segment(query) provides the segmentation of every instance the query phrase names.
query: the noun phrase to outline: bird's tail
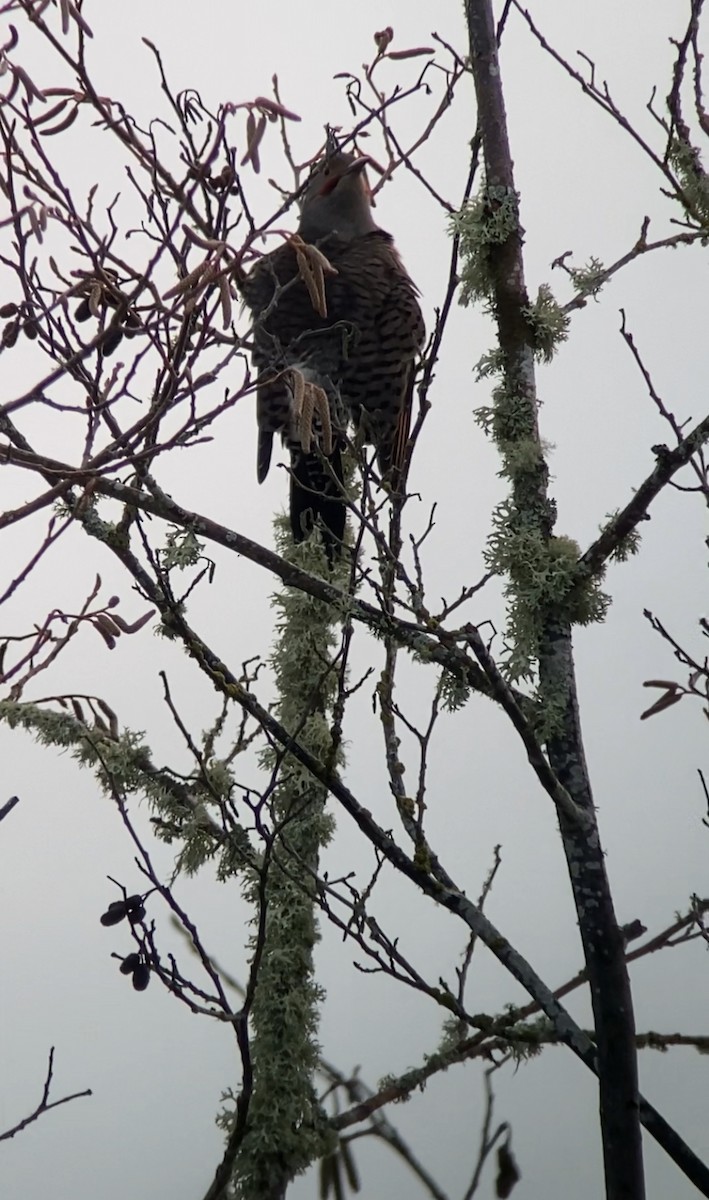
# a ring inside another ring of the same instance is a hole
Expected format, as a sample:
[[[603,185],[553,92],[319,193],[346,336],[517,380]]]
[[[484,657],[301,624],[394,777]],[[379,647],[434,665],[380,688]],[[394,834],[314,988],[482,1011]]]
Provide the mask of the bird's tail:
[[[321,527],[327,557],[330,565],[341,551],[345,531],[346,513],[343,485],[343,468],[340,444],[336,444],[328,458],[316,453],[305,453],[300,447],[291,449],[290,521],[295,543],[303,542],[318,522]]]

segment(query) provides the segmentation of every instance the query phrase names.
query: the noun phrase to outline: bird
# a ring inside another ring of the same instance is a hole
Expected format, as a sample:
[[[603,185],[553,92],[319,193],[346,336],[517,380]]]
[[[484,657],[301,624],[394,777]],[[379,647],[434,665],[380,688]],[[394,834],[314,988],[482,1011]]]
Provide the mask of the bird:
[[[252,361],[257,371],[258,481],[263,483],[270,466],[274,435],[279,433],[290,454],[290,522],[294,542],[300,542],[319,524],[330,563],[342,547],[346,521],[342,458],[349,421],[363,442],[373,445],[382,482],[395,493],[402,483],[411,416],[415,363],[423,345],[425,329],[416,286],[406,271],[391,235],[375,224],[366,169],[372,158],[342,150],[330,133],[324,155],[316,164],[302,195],[297,233],[272,252],[262,256],[241,283],[242,296],[254,319]]]

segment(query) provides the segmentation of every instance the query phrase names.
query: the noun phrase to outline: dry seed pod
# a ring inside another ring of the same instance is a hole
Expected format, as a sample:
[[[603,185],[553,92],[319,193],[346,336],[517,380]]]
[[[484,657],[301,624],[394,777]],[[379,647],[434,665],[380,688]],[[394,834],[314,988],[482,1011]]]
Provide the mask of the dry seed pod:
[[[3,97],[3,102],[6,104],[10,104],[13,100],[18,90],[20,81],[17,73],[13,72],[12,78],[9,90]]]
[[[104,632],[111,636],[120,636],[121,630],[113,618],[104,613],[97,613],[93,619],[95,624]]]
[[[304,242],[297,234],[290,240],[295,251],[299,272],[308,291],[313,307],[318,314],[323,317],[327,317],[327,308],[323,269],[319,261],[311,258],[308,253],[310,246]]]
[[[651,716],[656,714],[677,703],[682,699],[683,693],[679,691],[668,691],[640,715],[640,719],[644,720]]]
[[[109,356],[114,353],[123,338],[123,330],[119,327],[115,327],[107,335],[101,346],[102,353],[104,358]]]
[[[90,621],[92,625],[100,635],[109,649],[113,650],[116,645],[116,638],[108,633],[94,620]]]
[[[107,910],[100,916],[100,923],[105,927],[110,927],[119,923],[127,916],[125,901],[114,901],[109,904]]]
[[[51,127],[45,127],[40,130],[40,135],[45,137],[54,135],[63,132],[73,124],[79,112],[78,106],[70,107],[66,116],[58,123]]]
[[[110,724],[110,731],[112,736],[117,740],[119,733],[119,728],[118,719],[115,713],[109,705],[103,700],[97,697],[97,704],[108,720]]]
[[[271,120],[276,120],[279,116],[289,120],[300,121],[300,116],[289,110],[279,103],[267,97],[259,96],[254,99],[254,105],[267,114]]]
[[[185,293],[191,290],[200,280],[209,264],[209,259],[205,258],[199,265],[179,280],[176,284],[163,294],[163,299],[166,300]]]
[[[235,174],[233,168],[227,163],[213,181],[213,186],[218,189],[225,189],[231,186],[235,178]]]
[[[63,112],[68,102],[68,97],[65,96],[54,105],[43,113],[33,121],[35,128],[48,122]],[[44,89],[45,96],[49,94],[50,89]]]
[[[304,454],[310,454],[312,449],[313,435],[314,397],[312,388],[306,382],[301,399],[298,426],[298,435]]]
[[[497,1152],[497,1174],[495,1184],[495,1195],[502,1200],[507,1200],[521,1176],[518,1166],[510,1149],[508,1142],[500,1146]]]
[[[146,964],[142,962],[133,971],[132,981],[133,987],[136,991],[144,991],[148,986],[150,979],[150,967]]]
[[[188,240],[199,247],[210,251],[215,250],[219,251],[223,250],[225,243],[219,240],[202,236],[194,230],[188,224],[183,224],[181,228]]]
[[[242,160],[242,166],[251,161],[255,174],[260,173],[260,165],[259,146],[264,134],[267,122],[266,116],[262,115],[256,125],[254,130],[249,129],[247,133],[247,138],[248,146],[247,151]],[[251,112],[248,118],[252,118]]]
[[[0,306],[0,318],[5,319],[15,316],[18,312],[18,307],[13,301]]]
[[[387,57],[393,60],[401,60],[435,53],[434,49],[430,47],[418,47],[407,50],[397,51],[390,52]]]
[[[16,344],[19,334],[20,325],[17,320],[9,322],[3,329],[2,336],[2,346],[6,348],[11,348]]]
[[[230,327],[232,316],[232,308],[229,287],[226,277],[222,274],[218,279],[222,317],[223,329],[226,330]]]
[[[128,634],[134,633],[141,629],[153,615],[155,610],[149,610],[140,617],[135,622],[129,623],[117,613],[113,614],[110,620],[115,623],[119,630]]]
[[[247,143],[247,150],[241,161],[242,166],[246,164],[250,155],[252,142],[255,135],[256,127],[256,121],[252,110],[249,110],[247,117],[246,139]]]
[[[27,210],[33,233],[37,238],[41,245],[43,241],[43,232],[39,216],[33,204]]]
[[[12,68],[15,78],[19,80],[27,93],[28,103],[31,105],[35,99],[39,99],[42,103],[46,103],[46,99],[25,70],[17,64],[14,64]]]
[[[100,283],[96,282],[92,287],[88,297],[88,305],[90,313],[96,320],[100,317],[102,306],[102,287]]]
[[[93,38],[93,31],[86,21],[77,7],[73,2],[73,0],[69,0],[68,5],[69,10],[72,17],[85,35],[90,38]]]
[[[313,261],[321,267],[323,273],[331,275],[337,275],[338,271],[318,247],[313,244],[307,244],[306,249],[307,254]]]
[[[74,315],[76,321],[82,323],[90,319],[91,315],[91,311],[88,298],[84,298],[79,304],[76,309]]]
[[[384,53],[394,37],[393,27],[389,26],[384,29],[374,33],[374,40],[379,52]]]
[[[311,385],[314,393],[314,410],[319,416],[321,424],[321,438],[323,453],[328,457],[332,454],[333,448],[333,443],[330,408],[328,398],[324,389],[316,385]]]
[[[141,327],[141,323],[140,320],[134,312],[130,311],[126,315],[124,321],[123,332],[125,337],[130,338],[134,337],[139,331]]]
[[[120,972],[125,975],[132,974],[141,963],[140,955],[136,952],[134,952],[126,956],[122,961],[119,968]]]

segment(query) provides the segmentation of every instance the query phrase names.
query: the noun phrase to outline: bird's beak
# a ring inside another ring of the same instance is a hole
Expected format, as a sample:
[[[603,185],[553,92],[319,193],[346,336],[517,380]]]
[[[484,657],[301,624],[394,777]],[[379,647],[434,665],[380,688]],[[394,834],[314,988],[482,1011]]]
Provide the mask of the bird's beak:
[[[334,174],[329,177],[322,186],[319,193],[322,196],[330,195],[340,182],[346,178],[352,177],[359,178],[363,175],[365,169],[373,160],[368,156],[364,155],[355,159],[345,167],[340,169]]]
[[[366,154],[355,159],[342,173],[342,177],[353,174],[358,175],[368,166],[373,164],[373,161],[371,157]]]
[[[365,191],[371,206],[375,204],[369,183],[365,175],[365,169],[370,165],[378,169],[376,162],[368,155],[362,155],[354,160],[342,173],[341,178],[350,177],[361,179]]]

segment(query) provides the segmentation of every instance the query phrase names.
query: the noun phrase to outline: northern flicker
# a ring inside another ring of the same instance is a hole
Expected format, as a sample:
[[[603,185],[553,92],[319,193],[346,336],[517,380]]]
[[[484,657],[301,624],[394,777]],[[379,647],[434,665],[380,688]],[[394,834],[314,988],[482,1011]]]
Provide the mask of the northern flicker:
[[[243,296],[254,317],[253,362],[259,373],[257,393],[258,447],[257,476],[261,483],[269,470],[274,433],[279,433],[291,454],[290,518],[294,541],[302,541],[320,518],[329,558],[344,539],[346,508],[341,489],[344,435],[349,419],[364,441],[374,446],[382,478],[393,490],[399,486],[410,425],[414,363],[424,339],[424,326],[415,288],[389,235],[373,221],[371,196],[364,169],[370,159],[341,151],[329,140],[327,154],[315,167],[301,202],[298,236],[261,259],[242,283]],[[324,389],[333,436],[329,437],[327,415],[315,423],[320,431],[319,453],[299,429],[296,396],[310,382]],[[314,244],[327,260],[317,282],[306,282],[310,264],[318,275],[317,253],[308,249]]]

